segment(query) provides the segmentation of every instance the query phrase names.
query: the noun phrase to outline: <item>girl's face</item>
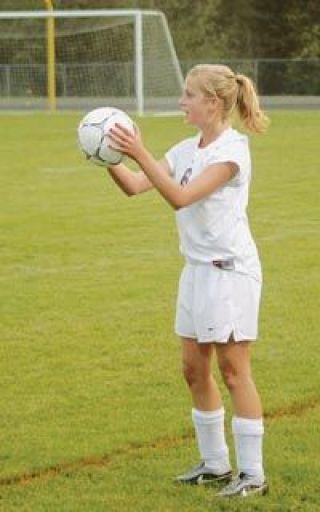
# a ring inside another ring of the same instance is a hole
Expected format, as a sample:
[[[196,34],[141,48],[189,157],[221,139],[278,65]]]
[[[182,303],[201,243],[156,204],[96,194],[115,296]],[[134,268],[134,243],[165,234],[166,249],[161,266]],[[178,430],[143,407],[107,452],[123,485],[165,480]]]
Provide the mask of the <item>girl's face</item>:
[[[194,81],[186,79],[182,95],[179,101],[180,108],[186,115],[185,120],[190,124],[201,128],[208,124],[215,110],[215,98],[207,96],[199,90]]]

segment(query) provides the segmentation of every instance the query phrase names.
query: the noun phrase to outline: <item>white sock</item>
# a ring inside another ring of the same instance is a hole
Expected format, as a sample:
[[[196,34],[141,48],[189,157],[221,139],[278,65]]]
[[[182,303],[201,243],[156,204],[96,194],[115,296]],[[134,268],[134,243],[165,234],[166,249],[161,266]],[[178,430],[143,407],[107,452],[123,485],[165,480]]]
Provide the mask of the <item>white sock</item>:
[[[224,425],[224,408],[221,408],[215,411],[200,411],[196,409],[192,409],[192,417],[196,433],[200,455],[206,466],[213,470],[217,474],[222,474],[230,470],[229,453],[225,440]]]
[[[263,459],[262,450],[263,433],[264,433],[263,419],[249,419],[237,417],[233,417],[232,422],[232,429],[234,437],[237,462],[239,473],[242,472],[255,477],[260,481],[264,481]]]

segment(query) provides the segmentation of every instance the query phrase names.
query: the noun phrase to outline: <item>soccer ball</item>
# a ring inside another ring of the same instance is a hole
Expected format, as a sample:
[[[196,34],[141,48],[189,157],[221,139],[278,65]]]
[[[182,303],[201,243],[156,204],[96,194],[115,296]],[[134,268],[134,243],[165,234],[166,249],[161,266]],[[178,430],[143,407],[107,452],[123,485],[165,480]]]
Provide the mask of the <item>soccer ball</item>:
[[[80,123],[78,129],[78,139],[80,148],[85,155],[87,159],[97,165],[117,164],[121,162],[123,154],[119,151],[110,147],[112,144],[108,136],[109,130],[117,123],[123,126],[133,132],[134,128],[133,122],[125,112],[115,108],[106,107],[96,109],[87,113]]]

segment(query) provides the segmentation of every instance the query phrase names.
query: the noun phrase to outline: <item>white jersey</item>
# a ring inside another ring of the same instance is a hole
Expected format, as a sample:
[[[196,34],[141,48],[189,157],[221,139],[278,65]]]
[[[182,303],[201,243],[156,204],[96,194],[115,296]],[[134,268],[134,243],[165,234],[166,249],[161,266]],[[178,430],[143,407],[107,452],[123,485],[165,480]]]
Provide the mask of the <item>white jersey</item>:
[[[176,216],[180,242],[180,250],[187,260],[197,262],[226,261],[231,269],[251,276],[261,281],[261,267],[256,247],[251,234],[246,213],[251,175],[251,164],[248,137],[229,127],[214,141],[204,148],[199,147],[200,135],[185,140],[176,145],[167,152],[165,156],[171,170],[172,175],[178,183],[184,185],[193,179],[209,166],[217,163],[232,162],[238,166],[238,171],[232,179],[208,196],[192,204],[177,211]]]

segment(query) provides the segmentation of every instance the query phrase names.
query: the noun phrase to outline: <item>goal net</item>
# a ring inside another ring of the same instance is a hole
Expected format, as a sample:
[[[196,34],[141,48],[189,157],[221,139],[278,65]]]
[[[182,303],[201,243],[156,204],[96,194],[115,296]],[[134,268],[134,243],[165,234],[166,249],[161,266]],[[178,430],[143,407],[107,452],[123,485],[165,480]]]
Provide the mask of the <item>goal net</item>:
[[[100,106],[114,106],[132,112],[164,112],[176,110],[182,84],[182,75],[165,16],[160,11],[126,10],[95,10],[89,11],[80,10],[64,11],[0,12],[0,109],[27,109],[48,108],[48,80],[54,81],[54,102],[58,109],[88,109]],[[48,18],[52,18],[53,36],[50,40],[48,28]],[[48,57],[48,47],[50,43],[54,58],[53,64]]]

